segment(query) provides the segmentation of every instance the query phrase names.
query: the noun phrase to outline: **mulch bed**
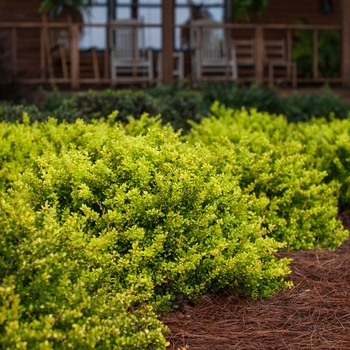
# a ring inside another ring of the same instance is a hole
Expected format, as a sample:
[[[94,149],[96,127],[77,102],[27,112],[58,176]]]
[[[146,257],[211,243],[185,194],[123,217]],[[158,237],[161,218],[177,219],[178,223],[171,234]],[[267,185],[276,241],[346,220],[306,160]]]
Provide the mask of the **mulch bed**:
[[[280,292],[268,299],[257,301],[227,293],[205,295],[202,302],[196,306],[185,303],[175,312],[162,318],[163,322],[170,328],[171,332],[167,337],[170,343],[169,350],[182,348],[203,350],[254,349],[283,349],[324,350],[328,349],[345,350],[350,350],[350,236],[335,252],[327,251],[310,251],[287,253],[278,253],[279,257],[293,258],[291,279],[294,283],[294,288]],[[345,227],[350,228],[350,211],[340,215]]]

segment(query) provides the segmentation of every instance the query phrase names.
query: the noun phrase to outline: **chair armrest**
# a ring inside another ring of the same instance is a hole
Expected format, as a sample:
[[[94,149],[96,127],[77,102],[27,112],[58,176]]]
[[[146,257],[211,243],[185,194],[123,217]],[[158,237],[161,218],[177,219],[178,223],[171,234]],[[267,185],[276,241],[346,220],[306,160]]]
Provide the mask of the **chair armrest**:
[[[230,48],[231,59],[234,60],[236,60],[236,45],[234,44],[232,44]]]
[[[64,46],[61,46],[63,45],[57,44],[53,46],[49,49],[50,53],[51,53],[57,50],[61,50],[59,49]]]
[[[146,49],[146,54],[149,59],[153,58],[153,50],[151,48],[147,48],[149,49]]]

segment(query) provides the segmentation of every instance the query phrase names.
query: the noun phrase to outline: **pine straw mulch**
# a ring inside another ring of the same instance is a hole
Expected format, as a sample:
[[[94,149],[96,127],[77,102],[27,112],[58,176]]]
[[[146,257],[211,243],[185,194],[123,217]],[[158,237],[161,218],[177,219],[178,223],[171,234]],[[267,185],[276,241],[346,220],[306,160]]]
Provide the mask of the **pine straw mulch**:
[[[202,302],[196,306],[185,303],[175,312],[162,318],[163,322],[170,328],[171,332],[167,337],[170,343],[169,350],[184,348],[191,350],[199,350],[268,349],[272,350],[303,349],[324,350],[328,349],[343,350],[350,350],[350,236],[336,252],[326,251],[310,251],[287,253],[278,253],[279,257],[293,258],[291,279],[294,283],[294,288],[279,292],[271,298],[259,301],[255,301],[239,296],[226,293],[205,295]],[[350,211],[343,214],[343,220],[345,227],[349,228],[350,220]]]

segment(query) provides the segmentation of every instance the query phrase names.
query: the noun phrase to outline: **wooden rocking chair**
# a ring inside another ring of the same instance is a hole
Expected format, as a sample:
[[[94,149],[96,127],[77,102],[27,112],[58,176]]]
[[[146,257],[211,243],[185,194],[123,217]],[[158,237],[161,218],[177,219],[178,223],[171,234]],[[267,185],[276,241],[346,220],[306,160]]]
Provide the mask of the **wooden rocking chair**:
[[[244,76],[247,80],[250,79],[250,80],[254,79],[255,75],[256,64],[256,60],[255,39],[235,39],[234,44],[236,48],[236,53],[237,65],[239,70],[238,74],[240,81],[243,77],[243,74],[241,74],[240,66],[242,69],[242,73],[245,73]]]
[[[273,85],[276,80],[276,76],[275,73],[279,70],[281,80],[284,79],[292,82],[292,86],[295,87],[297,86],[297,63],[288,59],[287,54],[286,44],[285,40],[266,40],[265,43],[265,63],[268,69],[268,75],[269,85]],[[282,72],[285,71],[285,74]]]
[[[122,81],[139,82],[144,82],[153,83],[154,79],[153,64],[153,53],[151,49],[145,49],[144,44],[144,33],[143,22],[136,19],[130,19],[111,22],[110,39],[111,56],[110,57],[111,69],[112,85]]]
[[[67,21],[67,27],[62,27],[56,28],[50,27],[46,29],[44,34],[45,42],[45,50],[48,69],[49,77],[53,82],[58,78],[63,78],[64,81],[69,80],[71,76],[71,33],[69,24],[73,22],[68,16]],[[96,48],[92,48],[80,52],[79,67],[80,78],[93,78],[99,81],[100,75],[97,54]],[[43,16],[44,21],[48,20]]]
[[[237,66],[235,46],[228,47],[224,28],[219,26],[221,24],[209,19],[191,21],[190,36],[190,43],[192,54],[192,73],[195,81],[212,80],[237,80]]]

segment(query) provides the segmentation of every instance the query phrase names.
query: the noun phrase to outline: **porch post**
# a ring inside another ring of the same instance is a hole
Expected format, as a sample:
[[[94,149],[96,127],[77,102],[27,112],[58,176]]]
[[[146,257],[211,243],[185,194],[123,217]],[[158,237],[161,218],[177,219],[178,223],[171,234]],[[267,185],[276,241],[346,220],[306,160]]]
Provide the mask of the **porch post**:
[[[73,23],[70,24],[71,28],[71,88],[74,89],[79,89],[80,87],[79,76],[79,24]]]
[[[231,23],[232,21],[232,1],[230,0],[225,0],[225,22],[227,23]]]
[[[174,37],[174,0],[162,0],[162,40],[163,60],[162,64],[163,74],[163,85],[171,85],[173,81],[173,73],[172,75],[173,67],[173,59]]]
[[[350,87],[350,19],[350,0],[342,0],[342,57],[342,82],[344,87]]]
[[[116,0],[108,0],[108,20],[111,21],[115,20],[116,18]]]

